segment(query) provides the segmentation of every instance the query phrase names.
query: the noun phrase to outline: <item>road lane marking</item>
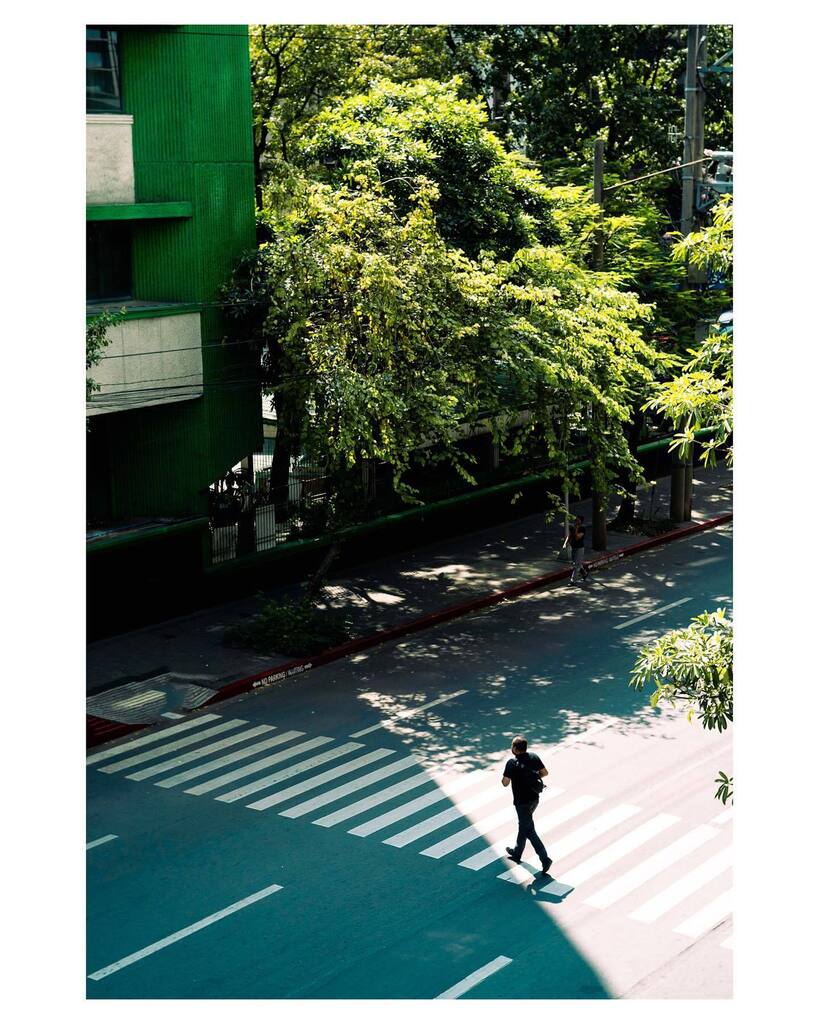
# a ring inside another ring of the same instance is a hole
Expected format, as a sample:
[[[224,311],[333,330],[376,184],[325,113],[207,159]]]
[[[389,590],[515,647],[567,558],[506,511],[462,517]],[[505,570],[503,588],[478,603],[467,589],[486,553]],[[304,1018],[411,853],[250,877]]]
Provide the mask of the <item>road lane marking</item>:
[[[435,782],[434,778],[425,771],[417,775],[405,780],[325,816],[313,821],[313,824],[325,827],[330,827],[366,811],[406,792],[425,784]]]
[[[685,875],[628,915],[632,919],[646,923],[651,923],[680,903],[684,899],[730,868],[732,861],[732,849],[728,847],[709,859],[692,871]]]
[[[722,947],[730,950],[734,950],[734,935],[732,934],[724,941],[719,945]]]
[[[146,736],[141,737],[91,755],[86,758],[86,765],[90,766],[102,761],[150,744],[164,740],[167,736],[198,728],[208,722],[222,717],[215,714],[207,714],[193,720],[174,726],[163,729]]]
[[[109,834],[90,842],[86,843],[86,850],[88,850],[101,845],[119,837],[113,834]]]
[[[484,849],[460,862],[458,865],[473,870],[478,870],[504,855],[510,839],[506,838],[492,843],[488,848]],[[541,804],[562,795],[565,791],[559,787],[550,786],[541,796]],[[513,817],[510,823],[514,824],[515,818]],[[514,812],[513,805],[511,809]]]
[[[246,759],[271,748],[304,736],[303,732],[293,730],[282,733],[221,757],[159,781],[154,785],[165,788],[170,788],[205,774],[208,774],[236,761]]]
[[[400,848],[432,832],[478,808],[489,803],[499,802],[505,795],[494,790],[486,790],[467,800],[463,804],[454,806],[418,823],[411,827],[383,840],[384,844]]]
[[[484,980],[512,962],[510,958],[503,956],[499,956],[439,995],[434,998],[439,999],[456,999],[479,984]]]
[[[276,884],[267,887],[211,915],[125,957],[89,975],[89,979],[98,981],[216,922],[282,889],[281,885]]]
[[[732,819],[733,815],[733,807],[731,807],[722,812],[712,819],[712,824],[722,824]]]
[[[583,826],[553,843],[549,844],[548,851],[554,861],[564,858],[639,812],[640,808],[634,805],[623,804],[615,807]]]
[[[185,715],[178,713],[169,711],[162,713],[161,717],[171,719],[183,719]]]
[[[192,751],[174,757],[170,759],[128,775],[129,779],[140,781],[174,769],[207,756],[218,751],[241,743],[256,737],[273,731],[275,727],[267,725],[261,725],[237,734],[232,735]]]
[[[718,556],[711,556],[687,563],[683,568],[698,567],[727,560],[728,556],[726,555],[722,555]]]
[[[598,874],[606,868],[668,828],[680,821],[679,817],[668,814],[660,814],[651,819],[567,872],[561,874],[561,879],[568,884],[576,886]]]
[[[203,740],[231,729],[248,724],[245,720],[228,720],[220,723],[194,735],[173,741],[162,746],[127,758],[114,764],[104,766],[97,770],[104,773],[114,773],[160,757],[167,753],[199,743]]]
[[[283,816],[294,818],[302,816],[361,789],[374,784],[411,767],[418,767],[418,761],[416,757],[411,755],[341,786],[328,790],[321,794],[280,813]]]
[[[671,844],[650,857],[584,900],[585,903],[598,909],[605,909],[629,894],[640,886],[720,834],[719,831],[707,825],[702,825],[687,833]]]
[[[690,937],[697,937],[719,923],[731,913],[733,906],[733,889],[729,888],[713,901],[672,930],[675,932]]]
[[[362,748],[363,744],[348,743],[331,749],[290,767],[251,782],[246,785],[219,796],[215,799],[224,802],[235,802],[263,789],[269,788],[277,783],[308,771],[328,761],[343,757],[354,750]],[[278,756],[283,760],[283,755]]]
[[[349,830],[348,834],[364,837],[405,818],[433,804],[444,800],[460,791],[474,787],[489,780],[490,772],[474,772],[457,778],[452,781],[438,783],[438,788],[431,793],[426,794]]]
[[[406,718],[460,696],[468,692],[466,689],[462,689],[420,706],[403,710],[390,718],[385,719],[370,727],[351,734],[351,738],[358,738],[384,727],[392,722]]]
[[[536,822],[537,829],[545,832],[549,829],[557,826],[583,813],[601,802],[603,798],[591,795],[583,795],[542,819]],[[500,879],[513,882],[521,882],[521,871],[526,871],[526,879],[531,879],[531,873],[521,865],[515,865],[514,867],[498,875]]]
[[[659,607],[651,611],[639,615],[634,618],[615,626],[614,629],[619,630],[623,629],[640,622],[655,615],[657,615],[692,600],[690,596]]]
[[[247,805],[249,809],[265,810],[310,790],[318,787],[339,777],[350,773],[393,754],[395,750],[379,749],[368,753],[318,775],[314,776],[285,789]]]
[[[476,822],[423,850],[419,851],[421,855],[435,859],[439,859],[447,854],[472,842],[504,824],[510,823],[516,820],[514,805],[506,804],[502,809]]]
[[[292,758],[300,754],[333,741],[332,737],[318,736],[248,765],[244,765],[225,774],[209,780],[187,789],[183,792],[193,795],[200,795],[229,784],[239,779],[255,773],[270,766]]]

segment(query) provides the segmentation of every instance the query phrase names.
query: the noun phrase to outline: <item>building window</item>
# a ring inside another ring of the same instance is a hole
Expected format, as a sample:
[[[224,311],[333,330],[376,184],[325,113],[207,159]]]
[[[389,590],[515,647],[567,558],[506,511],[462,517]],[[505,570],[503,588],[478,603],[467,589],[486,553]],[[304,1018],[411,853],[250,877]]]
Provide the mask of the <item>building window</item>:
[[[86,224],[86,302],[115,299],[128,299],[132,297],[131,267],[131,225],[115,222],[91,222]]]
[[[92,28],[86,28],[86,112],[122,112],[118,34],[115,30]]]

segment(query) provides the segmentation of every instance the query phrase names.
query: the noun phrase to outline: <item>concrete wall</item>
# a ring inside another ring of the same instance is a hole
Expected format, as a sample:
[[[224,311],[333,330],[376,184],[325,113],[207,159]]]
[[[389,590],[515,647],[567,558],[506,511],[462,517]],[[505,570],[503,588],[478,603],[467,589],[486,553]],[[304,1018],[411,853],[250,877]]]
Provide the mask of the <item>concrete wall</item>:
[[[199,312],[129,320],[108,329],[109,344],[100,363],[91,369],[90,376],[102,387],[87,405],[87,415],[91,416],[189,400],[203,395],[203,374],[201,340],[201,317]]]
[[[135,203],[133,148],[132,144],[133,116],[128,114],[86,114],[86,204]]]

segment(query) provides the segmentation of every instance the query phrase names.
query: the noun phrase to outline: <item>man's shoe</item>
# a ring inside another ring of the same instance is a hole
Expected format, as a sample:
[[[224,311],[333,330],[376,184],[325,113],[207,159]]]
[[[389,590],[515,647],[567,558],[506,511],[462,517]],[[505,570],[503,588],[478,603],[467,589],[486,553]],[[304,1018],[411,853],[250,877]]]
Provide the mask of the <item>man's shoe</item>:
[[[521,858],[516,855],[513,848],[506,848],[506,852],[509,858],[510,859],[519,864],[521,862]]]
[[[543,863],[542,868],[542,873],[545,877],[549,875],[549,870],[551,867],[553,862],[552,859],[547,858],[547,860]]]

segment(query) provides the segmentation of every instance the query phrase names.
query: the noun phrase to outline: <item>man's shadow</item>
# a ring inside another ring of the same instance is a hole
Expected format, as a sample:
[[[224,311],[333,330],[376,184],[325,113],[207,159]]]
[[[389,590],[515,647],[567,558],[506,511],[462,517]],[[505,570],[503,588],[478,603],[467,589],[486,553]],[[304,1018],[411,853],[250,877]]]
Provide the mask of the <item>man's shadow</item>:
[[[539,867],[521,860],[519,867],[531,872],[532,878],[528,881],[523,879],[515,883],[539,902],[558,904],[562,903],[574,891],[574,887],[560,882],[550,874],[543,876]]]

